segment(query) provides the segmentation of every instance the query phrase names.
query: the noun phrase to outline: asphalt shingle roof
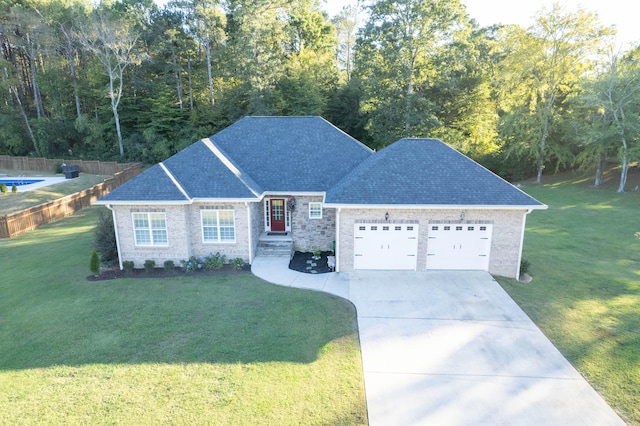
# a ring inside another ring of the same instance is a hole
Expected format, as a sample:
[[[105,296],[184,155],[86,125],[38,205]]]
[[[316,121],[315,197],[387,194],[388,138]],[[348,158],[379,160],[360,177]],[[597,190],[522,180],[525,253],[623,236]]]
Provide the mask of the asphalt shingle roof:
[[[349,175],[327,192],[326,199],[327,204],[402,205],[453,205],[498,206],[543,206],[539,202],[472,160],[437,139],[401,139],[370,157]]]
[[[187,200],[183,193],[178,189],[170,178],[165,172],[160,165],[155,165],[128,181],[100,199],[101,202],[124,201],[185,201]]]
[[[235,198],[255,198],[262,191],[261,187],[251,180],[250,176],[244,176],[243,180],[231,170],[207,147],[203,141],[198,141],[165,161],[163,163],[178,182],[191,198],[222,198],[226,199]]]
[[[440,141],[433,139],[402,139],[376,153],[332,125],[320,117],[245,117],[212,137],[196,142],[158,165],[152,167],[100,199],[98,203],[123,202],[189,202],[195,199],[258,199],[265,192],[297,193],[302,192],[326,193],[327,204],[366,205],[428,205],[519,206],[534,207],[543,205],[496,175]]]
[[[354,168],[373,153],[369,148],[320,117],[245,117],[210,138],[212,142],[226,153],[240,169],[249,172],[252,178],[267,191],[302,192],[324,192],[335,184]]]
[[[369,148],[320,117],[245,117],[210,138],[211,148],[203,141],[196,142],[163,162],[166,168],[191,199],[237,199],[258,198],[264,192],[325,192],[359,164],[373,153]],[[159,166],[153,166],[153,178],[142,174],[103,197],[99,202],[131,201],[186,200],[179,189]]]

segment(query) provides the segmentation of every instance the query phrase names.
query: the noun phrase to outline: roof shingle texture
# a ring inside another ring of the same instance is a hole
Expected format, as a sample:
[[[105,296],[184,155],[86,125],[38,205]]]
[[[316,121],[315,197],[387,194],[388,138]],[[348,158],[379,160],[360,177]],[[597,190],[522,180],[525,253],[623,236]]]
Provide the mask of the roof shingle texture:
[[[460,205],[513,206],[541,206],[539,202],[472,160],[437,139],[401,139],[367,159],[362,164],[327,193],[326,202],[333,204],[397,205]]]
[[[160,165],[155,165],[128,181],[100,199],[105,202],[114,201],[186,201],[184,194],[176,187],[172,181],[162,169]]]
[[[228,155],[239,169],[250,174],[253,179],[267,191],[300,192],[324,192],[334,185],[348,173],[373,153],[369,148],[320,117],[246,117],[209,138],[212,142]]]

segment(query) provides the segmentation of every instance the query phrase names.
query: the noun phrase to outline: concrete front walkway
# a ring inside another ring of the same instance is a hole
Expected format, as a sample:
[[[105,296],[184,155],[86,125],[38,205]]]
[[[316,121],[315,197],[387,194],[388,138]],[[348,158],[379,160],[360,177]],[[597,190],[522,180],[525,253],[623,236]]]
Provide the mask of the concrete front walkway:
[[[301,274],[288,269],[288,258],[265,258],[257,257],[251,267],[254,274],[272,283],[327,292],[351,300],[357,309],[369,420],[371,425],[625,425],[622,421],[549,341],[490,275],[485,272],[404,272],[360,271],[355,273]]]

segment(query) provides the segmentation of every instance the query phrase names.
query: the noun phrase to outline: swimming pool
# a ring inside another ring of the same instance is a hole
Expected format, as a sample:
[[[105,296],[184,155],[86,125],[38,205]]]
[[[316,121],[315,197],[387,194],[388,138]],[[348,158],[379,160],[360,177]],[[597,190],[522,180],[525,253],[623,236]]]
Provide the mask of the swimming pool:
[[[13,177],[9,176],[0,178],[0,185],[5,184],[8,190],[11,192],[14,183],[19,193],[20,192],[24,192],[63,182],[65,181],[65,177]]]
[[[5,179],[0,179],[0,185],[4,183],[7,187],[18,186],[29,185],[37,183],[42,182],[45,180],[43,179],[25,179],[13,178],[9,179],[3,178]]]

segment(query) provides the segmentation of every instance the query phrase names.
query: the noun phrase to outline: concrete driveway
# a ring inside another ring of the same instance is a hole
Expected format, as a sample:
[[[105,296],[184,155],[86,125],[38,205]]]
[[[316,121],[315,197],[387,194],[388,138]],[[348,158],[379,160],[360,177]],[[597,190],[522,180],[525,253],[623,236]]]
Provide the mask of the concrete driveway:
[[[488,273],[471,271],[392,272],[366,271],[352,273],[302,274],[288,269],[289,258],[256,257],[252,265],[253,274],[275,284],[326,292],[351,300],[356,305],[370,426],[397,426],[434,425],[438,426],[487,425],[548,426],[625,425],[616,414],[568,362]]]
[[[357,308],[370,425],[623,425],[625,424],[559,352],[489,274],[484,272],[390,272],[368,271],[349,274],[349,298]]]

